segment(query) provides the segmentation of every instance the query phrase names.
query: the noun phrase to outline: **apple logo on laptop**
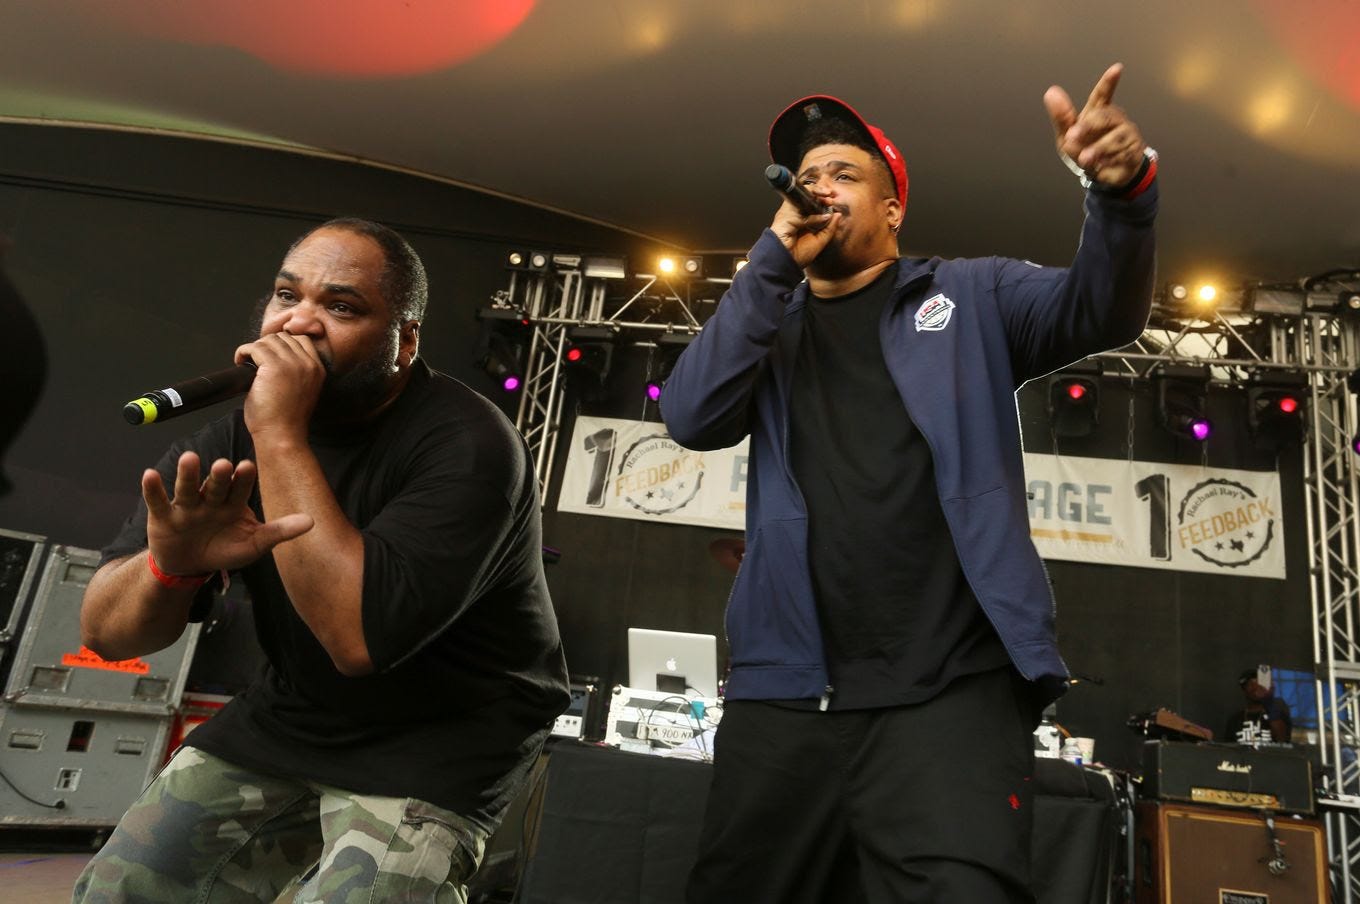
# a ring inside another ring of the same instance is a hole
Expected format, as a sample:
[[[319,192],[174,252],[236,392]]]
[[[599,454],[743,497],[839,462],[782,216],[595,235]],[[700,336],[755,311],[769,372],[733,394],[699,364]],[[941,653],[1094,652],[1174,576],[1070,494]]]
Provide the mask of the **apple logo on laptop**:
[[[666,667],[668,670],[673,672],[677,670],[678,665],[675,657],[671,657],[666,660]]]

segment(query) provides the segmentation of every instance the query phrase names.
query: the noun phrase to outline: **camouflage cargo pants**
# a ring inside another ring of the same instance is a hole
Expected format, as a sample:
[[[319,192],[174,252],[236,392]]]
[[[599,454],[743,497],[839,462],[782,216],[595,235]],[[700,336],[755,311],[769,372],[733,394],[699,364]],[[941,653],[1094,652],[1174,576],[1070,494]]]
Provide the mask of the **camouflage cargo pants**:
[[[295,904],[356,904],[360,902],[466,902],[465,883],[478,866],[485,844],[485,833],[456,814],[415,799],[366,796],[311,782],[284,779],[257,773],[188,746],[180,751],[121,820],[116,830],[78,879],[72,896],[76,904],[207,902],[214,904],[285,901]]]

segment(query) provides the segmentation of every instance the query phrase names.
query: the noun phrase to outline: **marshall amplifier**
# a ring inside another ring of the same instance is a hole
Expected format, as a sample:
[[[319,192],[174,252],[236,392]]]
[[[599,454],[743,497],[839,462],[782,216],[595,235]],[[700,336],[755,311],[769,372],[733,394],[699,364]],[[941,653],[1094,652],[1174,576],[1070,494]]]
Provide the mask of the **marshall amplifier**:
[[[1135,904],[1325,904],[1329,900],[1325,835],[1321,821],[1299,817],[1275,817],[1221,808],[1141,801],[1136,806],[1135,855]]]
[[[1311,815],[1315,811],[1311,763],[1304,753],[1287,748],[1260,748],[1226,744],[1149,741],[1143,748],[1143,788],[1141,796],[1199,804],[1250,808]]]

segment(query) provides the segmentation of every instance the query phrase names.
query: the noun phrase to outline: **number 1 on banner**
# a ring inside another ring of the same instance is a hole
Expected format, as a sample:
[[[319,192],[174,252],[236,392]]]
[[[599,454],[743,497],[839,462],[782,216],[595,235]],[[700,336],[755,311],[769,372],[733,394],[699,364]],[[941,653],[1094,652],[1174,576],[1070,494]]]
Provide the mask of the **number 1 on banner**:
[[[1169,542],[1170,525],[1169,516],[1169,478],[1163,474],[1152,474],[1136,483],[1134,487],[1140,499],[1149,499],[1150,515],[1149,538],[1150,554],[1152,558],[1163,561],[1171,561],[1171,552]]]
[[[604,428],[584,438],[583,443],[585,451],[592,455],[592,471],[587,491],[586,504],[592,507],[603,507],[605,502],[606,486],[615,450],[616,431],[610,428]]]

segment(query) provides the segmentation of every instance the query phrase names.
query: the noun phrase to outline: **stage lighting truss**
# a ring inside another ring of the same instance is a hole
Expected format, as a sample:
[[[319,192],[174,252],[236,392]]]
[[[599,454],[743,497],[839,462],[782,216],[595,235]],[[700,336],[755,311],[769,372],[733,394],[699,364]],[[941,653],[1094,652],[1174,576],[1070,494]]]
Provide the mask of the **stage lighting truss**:
[[[1048,411],[1054,436],[1065,438],[1076,438],[1088,436],[1094,431],[1099,422],[1100,398],[1100,383],[1103,367],[1099,359],[1088,359],[1072,365],[1048,377]]]
[[[1154,371],[1153,380],[1157,390],[1158,416],[1163,427],[1177,436],[1199,442],[1205,442],[1213,431],[1213,425],[1207,414],[1207,392],[1210,376],[1209,366],[1205,365],[1163,364]]]
[[[1308,378],[1303,373],[1279,371],[1275,372],[1259,372],[1253,375],[1247,386],[1247,409],[1249,430],[1258,449],[1276,451],[1301,444],[1306,434],[1309,386]]]

